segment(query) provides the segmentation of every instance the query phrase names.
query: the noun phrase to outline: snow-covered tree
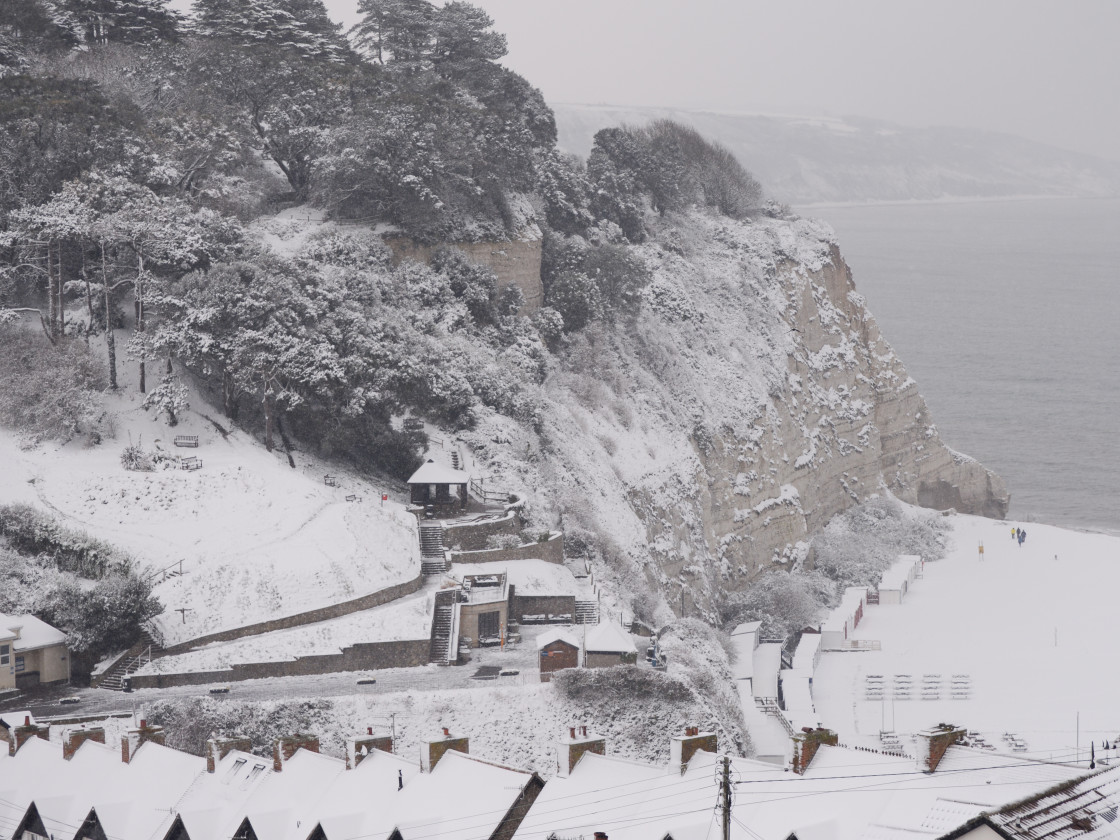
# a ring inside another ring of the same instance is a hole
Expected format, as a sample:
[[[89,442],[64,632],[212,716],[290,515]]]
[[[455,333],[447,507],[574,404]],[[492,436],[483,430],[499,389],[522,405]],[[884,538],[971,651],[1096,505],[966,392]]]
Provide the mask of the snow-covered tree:
[[[142,407],[167,416],[168,425],[173,427],[178,424],[178,417],[189,408],[187,389],[178,376],[169,374],[164,376],[159,385],[147,394],[143,402]]]
[[[66,0],[71,12],[81,25],[86,43],[105,46],[110,43],[130,43],[150,45],[159,41],[176,41],[180,38],[181,16],[169,6],[165,0]]]
[[[321,3],[315,0],[194,0],[195,32],[203,37],[226,40],[242,48],[259,48],[283,52],[300,58],[338,62],[346,58],[345,46],[336,29],[327,25],[329,19]]]

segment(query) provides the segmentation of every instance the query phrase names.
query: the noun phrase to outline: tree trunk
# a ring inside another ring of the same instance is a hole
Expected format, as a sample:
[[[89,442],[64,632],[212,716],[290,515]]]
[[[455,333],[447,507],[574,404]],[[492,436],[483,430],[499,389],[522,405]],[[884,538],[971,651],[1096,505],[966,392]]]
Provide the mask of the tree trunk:
[[[107,277],[106,262],[104,242],[100,242],[102,266],[102,277],[104,294],[106,337],[108,356],[109,376],[110,386],[114,391],[118,388],[115,348],[115,339],[112,321],[112,305],[111,293]]]
[[[265,445],[267,451],[272,451],[274,447],[273,436],[273,428],[274,420],[273,416],[270,391],[266,389],[263,400],[263,406],[265,417]]]
[[[62,244],[60,241],[57,246],[56,255],[57,292],[59,327],[59,336],[65,336],[65,314],[64,309],[65,301],[62,256]]]
[[[223,406],[223,410],[226,417],[232,420],[236,420],[238,412],[236,392],[233,379],[228,370],[223,369],[222,374]]]
[[[58,311],[57,289],[52,271],[52,257],[50,243],[48,241],[46,253],[46,265],[48,292],[48,321],[52,338],[57,338],[58,332],[57,309]]]
[[[144,286],[143,275],[144,269],[142,251],[142,246],[138,251],[138,274],[135,286],[136,294],[136,331],[138,335],[144,333],[144,305],[143,300]],[[141,393],[146,393],[146,371],[143,345],[141,343],[141,355],[139,363],[139,389]]]

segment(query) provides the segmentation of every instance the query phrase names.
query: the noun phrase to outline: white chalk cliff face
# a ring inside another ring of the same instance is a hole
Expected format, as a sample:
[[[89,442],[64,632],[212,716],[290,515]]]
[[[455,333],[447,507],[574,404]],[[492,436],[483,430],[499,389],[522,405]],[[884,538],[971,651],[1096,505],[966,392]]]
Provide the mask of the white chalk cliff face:
[[[943,444],[923,398],[867,310],[828,226],[811,220],[760,219],[747,224],[699,214],[675,220],[639,250],[655,273],[639,311],[613,325],[575,338],[541,386],[539,431],[491,414],[467,437],[479,466],[504,485],[527,494],[535,518],[557,517],[563,525],[587,527],[604,536],[678,612],[683,588],[690,614],[699,611],[711,616],[722,591],[744,589],[761,573],[776,566],[787,568],[804,553],[806,539],[837,513],[885,489],[906,502],[1002,518],[1010,501],[1000,477]]]

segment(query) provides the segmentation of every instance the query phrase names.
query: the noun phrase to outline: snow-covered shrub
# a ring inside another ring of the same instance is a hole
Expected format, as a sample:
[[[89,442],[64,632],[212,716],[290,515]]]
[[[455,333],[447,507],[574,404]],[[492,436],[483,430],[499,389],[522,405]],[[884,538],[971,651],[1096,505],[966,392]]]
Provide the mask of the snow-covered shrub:
[[[697,619],[686,618],[673,623],[661,633],[659,640],[660,649],[666,660],[669,676],[681,680],[697,695],[703,697],[712,711],[718,734],[725,744],[729,737],[743,753],[749,752],[749,738],[742,715],[741,705],[730,667],[729,642],[720,631]]]
[[[46,559],[60,570],[70,572],[89,579],[99,579],[111,574],[128,574],[133,568],[133,559],[113,546],[77,531],[62,527],[50,516],[26,504],[0,505],[0,536],[11,549],[24,556]]]
[[[146,394],[142,407],[146,409],[154,409],[157,414],[166,414],[169,426],[173,427],[177,425],[179,415],[189,409],[187,388],[182,383],[178,376],[167,374],[162,380],[158,386]]]
[[[253,754],[270,757],[274,739],[302,732],[321,733],[330,728],[333,704],[328,700],[310,700],[283,702],[251,703],[236,701],[218,701],[208,698],[194,698],[185,701],[159,700],[146,706],[147,720],[165,728],[168,746],[197,755],[204,755],[206,740],[216,733],[243,735],[251,739]]]
[[[522,541],[520,535],[510,534],[495,534],[487,537],[486,544],[486,549],[508,549],[515,548],[521,545]]]
[[[143,449],[142,444],[130,444],[122,450],[120,458],[124,470],[140,472],[150,472],[155,470],[155,461],[152,454]]]
[[[761,636],[771,638],[785,638],[807,626],[816,624],[826,608],[836,600],[836,584],[820,572],[792,573],[775,570],[753,583],[750,589],[732,596],[720,611],[725,625],[730,626],[749,621],[762,621]]]
[[[609,668],[577,669],[566,669],[554,674],[551,679],[552,686],[566,698],[578,700],[596,699],[639,700],[677,702],[690,700],[692,695],[690,688],[682,679],[653,669],[624,666]]]
[[[946,536],[950,527],[947,521],[935,512],[903,505],[891,496],[883,496],[852,508],[834,517],[827,526],[812,542],[815,567],[841,586],[863,585],[876,586],[882,574],[901,554],[914,554],[929,560],[941,559],[946,551]]]
[[[554,349],[563,335],[564,329],[564,320],[560,313],[550,306],[543,306],[532,316],[532,322],[542,340],[549,348]]]
[[[54,346],[43,337],[16,326],[0,326],[0,423],[19,431],[34,442],[53,438],[67,441],[80,432],[94,430],[103,414],[101,393],[106,384],[101,368],[86,345],[76,340],[62,339]]]
[[[108,575],[90,588],[73,581],[65,581],[41,601],[41,610],[45,620],[66,632],[69,647],[74,654],[95,660],[107,652],[127,648],[137,641],[141,625],[163,611],[163,605],[152,594],[152,582],[133,574],[117,574]]]

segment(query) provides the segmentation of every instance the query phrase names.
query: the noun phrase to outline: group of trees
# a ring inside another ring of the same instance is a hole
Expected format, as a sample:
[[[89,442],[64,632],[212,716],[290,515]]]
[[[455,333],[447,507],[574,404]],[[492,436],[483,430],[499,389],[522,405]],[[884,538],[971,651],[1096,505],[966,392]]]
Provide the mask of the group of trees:
[[[390,467],[401,472],[414,461],[416,440],[395,439],[387,417],[408,407],[458,424],[477,400],[528,418],[536,411],[516,383],[543,375],[542,348],[595,321],[613,321],[636,310],[649,271],[625,246],[646,236],[650,216],[700,203],[739,217],[757,206],[757,186],[727,152],[673,122],[599,132],[588,165],[556,152],[554,118],[537,90],[498,63],[507,46],[484,11],[462,1],[437,6],[425,0],[360,0],[361,21],[347,34],[331,21],[321,0],[196,0],[189,20],[160,0],[0,0],[0,321],[31,309],[52,345],[104,333],[108,386],[118,386],[117,327],[133,328],[126,354],[137,363],[146,405],[175,418],[185,398],[173,359],[212,385],[228,417],[261,423],[269,447],[287,422],[300,437],[364,457],[363,438],[405,449]],[[499,295],[492,275],[450,251],[437,254],[430,267],[392,267],[379,246],[318,241],[293,260],[271,255],[244,234],[243,224],[280,200],[312,202],[336,218],[386,222],[424,243],[511,236],[526,222],[522,192],[541,196],[546,237],[544,276],[547,306],[531,324],[513,316],[520,302],[514,290]],[[487,351],[473,364],[463,364],[469,354],[440,336],[459,331]],[[504,377],[491,361],[499,355],[517,370]]]

